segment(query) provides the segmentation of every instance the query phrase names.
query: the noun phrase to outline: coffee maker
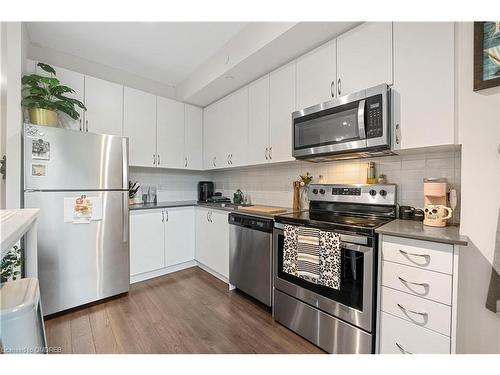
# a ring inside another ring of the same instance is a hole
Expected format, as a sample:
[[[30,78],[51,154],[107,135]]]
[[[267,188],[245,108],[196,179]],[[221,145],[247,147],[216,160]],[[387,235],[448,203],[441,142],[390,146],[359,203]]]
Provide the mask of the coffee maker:
[[[446,180],[438,178],[426,178],[424,181],[424,202],[425,206],[424,211],[424,220],[423,224],[425,225],[437,227],[444,227],[447,225],[447,221],[452,217],[452,209],[447,206],[447,191],[448,189]]]
[[[202,181],[198,182],[198,202],[206,202],[210,200],[210,198],[212,198],[214,194],[214,183],[210,181]]]

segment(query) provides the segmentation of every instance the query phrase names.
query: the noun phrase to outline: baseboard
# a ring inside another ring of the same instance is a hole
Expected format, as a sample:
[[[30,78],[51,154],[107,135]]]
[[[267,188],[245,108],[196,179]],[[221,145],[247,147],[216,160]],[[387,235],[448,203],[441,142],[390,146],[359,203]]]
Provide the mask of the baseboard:
[[[199,265],[197,261],[193,260],[187,262],[172,266],[163,268],[149,272],[133,275],[130,278],[130,284],[137,283],[149,279],[161,276]]]
[[[215,271],[209,267],[197,261],[195,261],[197,266],[209,273],[215,277],[219,279],[225,283],[229,285],[229,279],[226,277]]]

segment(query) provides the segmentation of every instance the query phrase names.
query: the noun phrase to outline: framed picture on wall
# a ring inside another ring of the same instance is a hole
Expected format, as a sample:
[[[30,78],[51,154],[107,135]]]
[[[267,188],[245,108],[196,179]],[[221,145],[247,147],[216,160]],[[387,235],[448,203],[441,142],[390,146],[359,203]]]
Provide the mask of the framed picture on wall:
[[[489,21],[485,22],[474,22],[474,91],[500,86],[500,21]]]

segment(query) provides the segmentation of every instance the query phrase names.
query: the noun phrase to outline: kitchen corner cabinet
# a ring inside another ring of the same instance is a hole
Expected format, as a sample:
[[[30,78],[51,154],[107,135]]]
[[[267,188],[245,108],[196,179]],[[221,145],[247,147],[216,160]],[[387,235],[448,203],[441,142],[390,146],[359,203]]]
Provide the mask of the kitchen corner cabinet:
[[[86,108],[84,130],[92,133],[116,135],[122,136],[123,132],[124,89],[121,85],[89,76],[85,76],[85,104]]]
[[[146,210],[135,210],[130,212],[130,274],[134,276],[191,261],[194,259],[194,207],[183,207],[170,209]]]
[[[342,96],[374,86],[385,83],[389,85],[393,84],[392,73],[393,75],[392,54],[393,42],[392,38],[393,32],[391,22],[367,22],[351,30],[337,38],[337,77],[336,88],[337,96]]]
[[[220,136],[218,136],[216,132],[219,130],[220,123],[218,120],[218,101],[208,106],[203,109],[203,169],[212,169],[216,168],[216,156],[215,151],[218,145],[218,141],[220,141]]]
[[[296,104],[297,110],[303,109],[312,106],[331,100],[336,96],[336,41],[332,40],[323,45],[300,57],[296,61],[296,87],[297,93]]]
[[[396,106],[395,123],[397,127],[396,138],[399,142],[395,144],[397,149],[405,149],[443,145],[455,144],[454,133],[454,24],[450,22],[434,22],[430,23],[410,22],[396,22],[394,26],[394,98]]]
[[[184,166],[186,169],[197,170],[203,170],[203,164],[203,112],[202,108],[187,104],[185,104],[185,124],[184,135],[185,143],[184,148],[185,160]]]
[[[84,95],[85,85],[85,76],[82,74],[52,65],[56,72],[56,77],[60,82],[60,84],[71,88],[76,92],[72,93],[65,93],[64,95],[71,98],[76,99],[84,103],[85,101]],[[79,119],[75,120],[66,114],[58,111],[58,117],[59,125],[63,128],[84,131],[85,118],[84,117],[84,110],[75,105],[75,109],[80,115]],[[50,76],[50,73],[46,72],[36,65],[39,62],[32,62],[36,66],[35,70],[36,74],[44,76]]]
[[[127,87],[124,87],[124,136],[129,137],[129,164],[133,166],[152,167],[156,166],[156,96],[145,92]]]
[[[157,166],[171,168],[184,168],[185,164],[185,155],[184,148],[185,144],[184,123],[184,103],[167,98],[157,97]]]
[[[216,273],[227,281],[229,277],[229,233],[228,212],[218,211],[205,208],[197,207],[195,210],[195,221],[196,235],[195,246],[196,250],[195,257],[196,261],[200,263]]]

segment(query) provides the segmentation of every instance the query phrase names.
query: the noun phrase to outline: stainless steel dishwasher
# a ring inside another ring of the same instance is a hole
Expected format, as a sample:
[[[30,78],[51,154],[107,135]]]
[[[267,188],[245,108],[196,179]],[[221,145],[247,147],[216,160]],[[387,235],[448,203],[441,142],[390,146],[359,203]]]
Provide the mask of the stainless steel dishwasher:
[[[272,244],[273,220],[244,214],[229,213],[230,235],[230,249],[229,280],[232,285],[268,306],[271,306],[272,292]]]

